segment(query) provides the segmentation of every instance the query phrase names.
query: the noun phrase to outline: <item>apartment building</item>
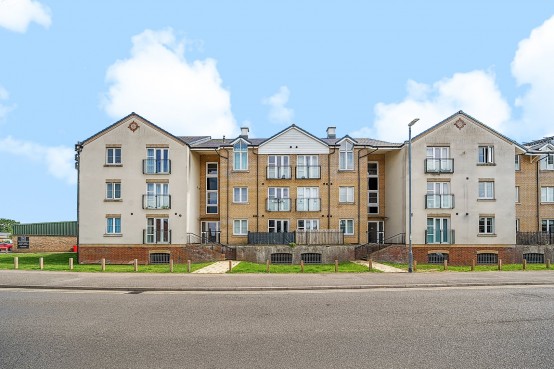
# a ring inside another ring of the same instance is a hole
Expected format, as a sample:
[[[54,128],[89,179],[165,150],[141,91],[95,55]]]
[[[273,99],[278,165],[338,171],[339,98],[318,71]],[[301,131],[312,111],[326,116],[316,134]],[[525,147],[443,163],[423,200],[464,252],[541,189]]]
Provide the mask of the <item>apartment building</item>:
[[[97,262],[102,257],[113,263],[126,263],[138,258],[141,263],[193,260],[211,260],[229,257],[258,261],[279,256],[294,262],[304,255],[320,256],[314,260],[353,259],[361,247],[369,253],[390,244],[397,244],[374,254],[385,261],[394,252],[405,258],[409,241],[407,234],[409,218],[408,144],[336,135],[336,127],[328,127],[324,137],[318,137],[294,124],[268,138],[250,138],[248,128],[242,128],[239,137],[175,136],[133,113],[76,145],[76,162],[79,172],[78,207],[80,262]],[[412,138],[412,240],[415,260],[421,263],[449,261],[454,264],[466,264],[474,260],[480,263],[516,260],[526,253],[545,253],[545,249],[533,249],[535,240],[527,240],[525,251],[516,247],[525,236],[522,232],[547,232],[554,227],[554,166],[552,138],[520,145],[461,111]]]

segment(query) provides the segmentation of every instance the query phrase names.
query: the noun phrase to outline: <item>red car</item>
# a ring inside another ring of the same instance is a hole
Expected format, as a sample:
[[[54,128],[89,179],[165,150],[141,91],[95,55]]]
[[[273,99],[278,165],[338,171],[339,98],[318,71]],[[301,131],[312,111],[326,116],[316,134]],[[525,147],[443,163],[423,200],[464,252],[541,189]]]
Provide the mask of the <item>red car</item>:
[[[0,251],[5,251],[7,252],[12,250],[13,244],[12,243],[2,242],[0,244]]]

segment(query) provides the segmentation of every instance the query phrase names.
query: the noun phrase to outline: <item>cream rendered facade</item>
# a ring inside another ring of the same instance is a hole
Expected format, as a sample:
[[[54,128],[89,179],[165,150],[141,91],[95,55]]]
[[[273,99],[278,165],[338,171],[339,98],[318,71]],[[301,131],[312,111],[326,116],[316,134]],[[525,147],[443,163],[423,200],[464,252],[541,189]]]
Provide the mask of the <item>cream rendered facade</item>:
[[[96,246],[144,246],[167,243],[183,245],[187,243],[187,232],[198,233],[198,216],[199,202],[198,197],[199,159],[197,155],[192,155],[187,144],[134,113],[83,142],[78,143],[79,185],[78,195],[79,245],[81,249]],[[162,237],[146,239],[148,218],[162,220],[163,227],[168,225],[169,230]],[[165,154],[164,159],[154,159],[154,167],[146,168],[150,162],[146,162],[148,148],[151,152]],[[157,187],[166,189],[164,196],[148,195],[149,190]],[[115,196],[115,188],[109,184],[119,184],[119,193]],[[110,225],[108,219],[119,219]],[[113,155],[121,155],[119,159]],[[156,169],[155,165],[163,166]]]

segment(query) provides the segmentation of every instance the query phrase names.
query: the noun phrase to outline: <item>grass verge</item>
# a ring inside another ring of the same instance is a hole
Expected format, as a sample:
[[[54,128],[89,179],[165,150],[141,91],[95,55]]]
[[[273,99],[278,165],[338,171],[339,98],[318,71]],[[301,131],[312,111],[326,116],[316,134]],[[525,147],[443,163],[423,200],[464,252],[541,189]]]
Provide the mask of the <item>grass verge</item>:
[[[417,272],[444,272],[444,268],[442,264],[421,264],[417,263]],[[491,265],[475,265],[475,271],[479,272],[492,271],[498,271],[498,266],[495,264]],[[502,264],[502,271],[523,271],[522,264]],[[471,266],[455,266],[449,265],[447,271],[458,272],[467,272],[471,271]],[[547,269],[545,264],[527,264],[526,270],[553,270],[551,269]],[[408,270],[408,264],[393,263],[383,262],[383,264],[405,270]]]
[[[14,269],[14,257],[19,257],[19,270],[40,270],[39,261],[40,256],[44,258],[44,270],[49,271],[69,271],[69,259],[74,258],[74,267],[73,272],[101,272],[101,268],[100,264],[77,264],[77,255],[74,253],[12,253],[8,254],[0,254],[0,269]],[[161,265],[138,265],[138,273],[170,273],[170,268],[168,263]],[[106,272],[134,272],[134,268],[133,264],[118,265],[106,264]],[[187,264],[178,264],[174,263],[174,273],[187,273]],[[191,272],[212,264],[212,262],[206,262],[202,263],[195,263],[191,264]]]
[[[242,261],[235,267],[234,267],[230,273],[266,273],[266,264],[260,264]],[[360,273],[369,272],[369,267],[349,262],[340,262],[338,268],[338,273]],[[335,273],[335,264],[312,264],[310,265],[304,265],[304,273]],[[270,265],[270,273],[301,273],[301,265]],[[372,272],[380,272],[374,269]]]

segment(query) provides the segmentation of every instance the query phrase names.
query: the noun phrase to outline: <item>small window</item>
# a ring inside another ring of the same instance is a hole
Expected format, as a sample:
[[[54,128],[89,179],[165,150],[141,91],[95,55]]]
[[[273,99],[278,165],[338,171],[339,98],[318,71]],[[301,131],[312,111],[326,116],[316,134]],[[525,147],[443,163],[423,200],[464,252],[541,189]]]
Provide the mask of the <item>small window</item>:
[[[247,235],[248,233],[248,220],[244,219],[235,219],[233,222],[233,235]]]
[[[321,264],[322,262],[321,254],[319,253],[302,253],[301,256],[301,260],[306,264]]]
[[[520,202],[520,198],[519,191],[520,188],[521,187],[517,186],[515,188],[515,202],[518,203]]]
[[[248,201],[248,188],[246,187],[235,187],[233,191],[233,202],[236,203],[247,203]]]
[[[554,202],[554,187],[541,187],[541,202],[545,203],[546,202]]]
[[[106,218],[106,234],[121,234],[121,218],[119,217],[110,217]]]
[[[478,164],[493,164],[494,162],[494,147],[492,146],[479,146],[478,151]]]
[[[354,220],[352,219],[342,219],[339,221],[340,231],[346,235],[354,235]]]
[[[541,228],[542,232],[547,233],[554,233],[554,219],[543,219],[541,222]]]
[[[271,263],[272,264],[292,264],[292,254],[290,253],[272,253],[270,257]]]
[[[448,261],[449,254],[447,253],[429,253],[428,256],[428,263],[431,264],[442,264],[445,260]]]
[[[107,148],[106,151],[106,164],[109,165],[117,165],[121,164],[121,148]]]
[[[549,155],[545,155],[541,156],[540,163],[540,169],[543,170],[554,170],[554,154],[547,154]]]
[[[523,255],[523,259],[526,260],[527,263],[534,264],[542,264],[545,262],[544,255],[545,254],[539,253],[524,253]]]
[[[339,203],[354,203],[354,187],[339,187]]]
[[[495,232],[495,226],[494,217],[480,217],[479,220],[479,234],[494,234]]]
[[[520,162],[520,155],[515,155],[515,170],[518,171],[521,169]]]
[[[480,181],[479,184],[479,194],[478,192],[479,199],[494,199],[494,182],[490,181]]]
[[[498,264],[498,255],[494,253],[479,253],[481,254],[477,254],[477,264]]]
[[[237,142],[233,147],[233,169],[238,171],[243,170],[248,170],[248,148],[246,142],[242,141]]]
[[[150,264],[169,264],[170,262],[170,254],[168,253],[151,253],[150,256]]]
[[[121,183],[107,182],[106,185],[106,199],[109,200],[120,200],[121,198]]]
[[[340,145],[339,154],[339,170],[353,170],[354,168],[353,148],[354,146],[352,142],[346,140]]]

